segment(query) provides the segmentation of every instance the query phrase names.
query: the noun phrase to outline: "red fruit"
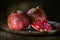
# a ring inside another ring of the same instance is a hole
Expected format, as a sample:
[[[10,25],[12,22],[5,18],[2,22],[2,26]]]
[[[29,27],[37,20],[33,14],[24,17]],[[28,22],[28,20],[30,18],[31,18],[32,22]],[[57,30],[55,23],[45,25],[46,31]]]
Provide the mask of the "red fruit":
[[[45,22],[38,21],[33,23],[31,26],[35,29],[39,31],[43,31],[41,32],[48,31],[52,31],[52,28],[48,21],[48,20],[43,21]]]
[[[41,8],[37,7],[35,8],[31,8],[33,9],[28,10],[27,14],[31,19],[33,21],[39,21],[37,20],[44,21],[46,18],[46,14]]]
[[[31,25],[34,29],[39,30],[40,30],[41,26],[42,26],[42,22],[40,21],[36,21],[38,22],[35,22]]]
[[[45,20],[44,22],[44,26],[47,31],[52,31],[52,28],[48,21],[49,20]]]
[[[26,29],[29,24],[29,20],[26,15],[25,16],[23,12],[18,10],[19,11],[13,12],[8,16],[8,25],[9,29],[14,30],[22,30]]]
[[[40,21],[36,21],[38,22],[34,22],[31,26],[35,29],[39,31],[45,32],[44,31],[43,23]]]
[[[31,18],[32,22],[32,24],[31,24],[33,28],[39,31],[45,32],[44,31],[52,30],[52,28],[50,24],[49,25],[46,15],[46,13],[44,12],[45,11],[38,7],[35,8],[31,8],[33,9],[28,10],[27,15]]]

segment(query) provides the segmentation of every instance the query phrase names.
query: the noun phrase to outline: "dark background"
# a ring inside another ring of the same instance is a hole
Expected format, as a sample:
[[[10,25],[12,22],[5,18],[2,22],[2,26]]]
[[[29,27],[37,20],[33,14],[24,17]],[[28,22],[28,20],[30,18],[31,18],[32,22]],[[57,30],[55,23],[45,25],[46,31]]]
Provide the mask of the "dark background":
[[[31,8],[35,7],[39,5],[43,8],[47,15],[48,19],[49,20],[53,21],[60,22],[60,15],[59,11],[60,13],[59,8],[60,8],[59,5],[59,0],[0,0],[0,24],[4,24],[7,22],[7,18],[10,13],[11,12],[17,9],[20,9],[25,12],[26,11]],[[14,40],[15,40],[15,39],[18,40],[18,39],[25,40],[59,40],[60,37],[59,36],[57,37],[26,37],[16,36],[16,39],[15,37]],[[8,36],[9,34],[10,33],[2,32],[0,29],[0,40],[7,40],[8,39],[9,40]],[[14,39],[10,39],[11,40],[13,40]],[[3,26],[4,26],[5,25],[3,25]]]
[[[5,20],[5,22],[8,16],[10,14],[8,13],[16,9],[21,9],[22,11],[26,11],[26,10],[31,8],[34,7],[38,6],[38,5],[42,6],[42,7],[45,11],[49,20],[57,21],[60,22],[60,18],[59,7],[60,9],[59,4],[59,0],[19,0],[21,1],[17,0],[0,0],[0,20]]]

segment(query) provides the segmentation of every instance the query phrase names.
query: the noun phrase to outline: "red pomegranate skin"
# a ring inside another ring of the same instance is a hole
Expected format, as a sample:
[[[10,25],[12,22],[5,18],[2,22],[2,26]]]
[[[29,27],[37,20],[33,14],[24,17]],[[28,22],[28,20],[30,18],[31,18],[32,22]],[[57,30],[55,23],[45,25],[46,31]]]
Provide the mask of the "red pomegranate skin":
[[[31,18],[32,22],[40,20],[41,21],[43,21],[47,19],[46,13],[43,11],[45,10],[43,10],[39,7],[38,6],[35,8],[30,8],[32,9],[28,10],[27,15]]]
[[[45,14],[44,10],[39,7],[35,7],[37,8],[33,8],[29,10],[28,9],[27,15],[30,17],[32,21],[31,26],[35,29],[39,31],[43,31],[42,32],[50,30],[49,31],[53,30],[52,29],[52,28],[47,19],[46,12]]]
[[[8,26],[10,30],[19,30],[17,31],[21,30],[25,30],[29,24],[29,20],[26,15],[23,15],[25,14],[21,11],[17,11],[16,13],[12,12],[8,17]]]

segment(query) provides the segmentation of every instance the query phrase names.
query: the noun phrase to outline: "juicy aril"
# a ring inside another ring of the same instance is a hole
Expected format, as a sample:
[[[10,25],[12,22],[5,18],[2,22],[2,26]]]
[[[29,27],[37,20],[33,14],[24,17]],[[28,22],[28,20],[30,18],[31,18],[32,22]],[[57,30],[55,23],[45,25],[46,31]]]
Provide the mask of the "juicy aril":
[[[48,21],[45,13],[44,10],[41,9],[41,7],[35,7],[37,8],[33,8],[29,10],[28,10],[27,14],[31,19],[32,23],[31,24],[32,27],[37,30],[40,31],[44,32],[45,31],[51,31],[52,29],[52,28]]]
[[[27,17],[22,11],[18,10],[19,11],[13,12],[8,16],[8,26],[10,30],[25,30],[29,24],[29,19]]]

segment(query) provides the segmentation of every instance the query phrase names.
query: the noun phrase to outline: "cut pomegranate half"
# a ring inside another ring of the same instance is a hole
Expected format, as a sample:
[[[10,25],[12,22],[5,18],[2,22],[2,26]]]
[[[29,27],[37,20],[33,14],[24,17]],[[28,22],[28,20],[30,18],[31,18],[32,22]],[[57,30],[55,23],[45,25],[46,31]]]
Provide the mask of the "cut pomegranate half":
[[[43,21],[45,22],[38,21],[33,23],[31,26],[35,29],[42,32],[47,31],[52,31],[52,27],[51,26],[48,22],[48,20]]]

